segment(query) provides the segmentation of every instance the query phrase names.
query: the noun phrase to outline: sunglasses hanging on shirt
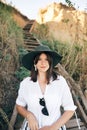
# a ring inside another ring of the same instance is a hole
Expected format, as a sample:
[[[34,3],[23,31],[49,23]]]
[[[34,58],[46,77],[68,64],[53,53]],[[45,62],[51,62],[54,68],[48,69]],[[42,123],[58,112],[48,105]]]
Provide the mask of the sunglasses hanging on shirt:
[[[46,105],[45,100],[46,99],[42,98],[39,100],[39,104],[45,108],[42,108],[42,114],[47,115],[45,116],[49,116],[49,115]]]

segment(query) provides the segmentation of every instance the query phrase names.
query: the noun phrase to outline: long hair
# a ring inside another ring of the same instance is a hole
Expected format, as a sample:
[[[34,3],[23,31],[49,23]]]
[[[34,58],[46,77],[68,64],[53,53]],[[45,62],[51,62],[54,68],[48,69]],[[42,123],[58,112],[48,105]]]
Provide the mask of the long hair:
[[[46,52],[41,52],[45,54],[46,54],[48,61],[49,65],[49,69],[47,70],[46,77],[48,85],[50,83],[50,79],[52,76],[53,80],[56,80],[57,78],[57,74],[53,69],[53,59],[51,55],[50,54]],[[35,69],[34,65],[37,64],[38,61],[41,54],[40,52],[35,58],[34,61],[31,71],[31,80],[34,82],[38,81],[37,80],[38,70],[35,71]]]

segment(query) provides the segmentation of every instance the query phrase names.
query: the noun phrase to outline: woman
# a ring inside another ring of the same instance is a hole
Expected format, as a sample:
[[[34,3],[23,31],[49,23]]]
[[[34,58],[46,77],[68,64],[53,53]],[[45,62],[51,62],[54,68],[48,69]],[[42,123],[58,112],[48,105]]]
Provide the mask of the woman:
[[[64,125],[73,115],[76,108],[76,107],[73,102],[72,96],[71,95],[70,90],[64,78],[53,71],[54,66],[56,66],[60,61],[62,57],[57,53],[51,50],[50,49],[48,46],[40,45],[37,47],[36,47],[34,51],[30,52],[23,57],[22,62],[24,67],[31,71],[31,76],[24,79],[20,84],[20,86],[18,96],[16,102],[17,109],[20,114],[26,119],[25,121],[22,129],[25,130],[66,130],[65,126]],[[60,107],[62,106],[64,109],[64,113],[61,115]]]

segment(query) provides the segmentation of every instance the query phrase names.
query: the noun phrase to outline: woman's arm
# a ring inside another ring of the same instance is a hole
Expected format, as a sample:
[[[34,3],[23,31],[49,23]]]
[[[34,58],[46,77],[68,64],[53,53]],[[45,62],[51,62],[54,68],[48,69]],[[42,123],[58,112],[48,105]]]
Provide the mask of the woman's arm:
[[[68,111],[65,111],[61,117],[55,122],[50,126],[46,126],[38,130],[59,130],[57,129],[62,128],[60,127],[64,125],[65,124],[66,124],[67,121],[73,116],[74,112],[75,111],[66,110]]]
[[[25,118],[27,118],[27,116],[30,112],[26,110],[26,108],[19,105],[16,105],[16,108],[19,114],[23,116]]]
[[[69,111],[65,111],[61,117],[52,125],[52,126],[57,129],[54,130],[57,130],[62,126],[65,124],[66,124],[67,121],[73,116],[74,112],[75,111],[71,111],[67,110]]]
[[[27,119],[29,127],[31,130],[38,130],[39,129],[38,126],[38,122],[36,118],[33,113],[27,110],[26,109],[26,108],[19,105],[16,105],[17,110],[19,114],[23,116],[23,117]]]

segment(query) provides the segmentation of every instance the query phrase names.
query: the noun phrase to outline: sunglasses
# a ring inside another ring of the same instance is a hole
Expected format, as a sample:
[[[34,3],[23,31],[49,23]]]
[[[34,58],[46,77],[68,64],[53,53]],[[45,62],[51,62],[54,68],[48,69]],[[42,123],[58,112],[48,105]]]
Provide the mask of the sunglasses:
[[[42,98],[39,100],[39,104],[42,106],[44,106],[44,108],[42,108],[42,113],[47,116],[49,115],[46,105],[45,100],[46,99]]]

